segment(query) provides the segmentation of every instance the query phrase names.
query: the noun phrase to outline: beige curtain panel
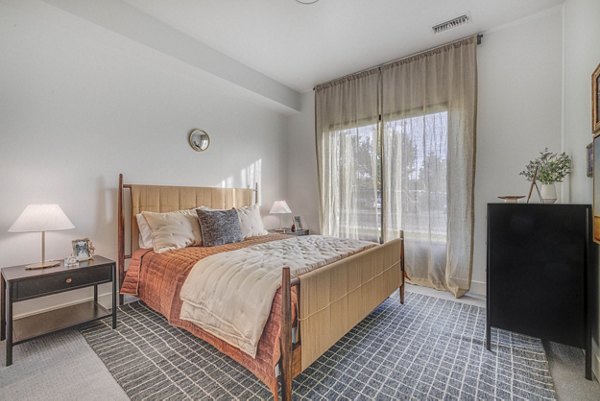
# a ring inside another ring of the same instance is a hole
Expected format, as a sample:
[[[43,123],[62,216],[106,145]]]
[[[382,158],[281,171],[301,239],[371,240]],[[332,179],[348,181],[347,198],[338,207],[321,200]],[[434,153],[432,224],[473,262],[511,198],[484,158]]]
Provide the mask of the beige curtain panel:
[[[473,204],[477,78],[476,63],[476,36],[386,66],[382,68],[383,95],[384,179],[384,231],[386,240],[396,237],[398,228],[405,228],[406,268],[412,282],[440,289],[446,289],[459,298],[470,289],[472,264]]]
[[[405,230],[406,268],[411,281],[417,284],[447,290],[459,297],[469,290],[471,280],[473,228],[473,201],[477,80],[476,57],[477,40],[474,36],[356,75],[316,87],[316,137],[321,195],[322,232],[327,235],[387,241],[397,237],[400,229]]]
[[[372,71],[325,85],[317,91],[316,113],[317,119],[317,145],[321,199],[321,232],[327,235],[364,240],[379,241],[379,230],[381,226],[381,219],[375,211],[378,194],[377,182],[378,172],[377,160],[379,103],[380,93],[380,75],[378,71]]]

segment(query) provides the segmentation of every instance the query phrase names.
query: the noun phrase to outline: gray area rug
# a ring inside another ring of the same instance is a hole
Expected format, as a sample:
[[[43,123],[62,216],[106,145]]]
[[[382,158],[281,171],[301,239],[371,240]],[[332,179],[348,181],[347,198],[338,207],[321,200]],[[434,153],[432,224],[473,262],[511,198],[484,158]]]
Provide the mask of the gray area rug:
[[[73,330],[67,330],[45,336],[17,345],[13,351],[13,364],[8,367],[4,366],[5,356],[4,342],[0,343],[0,400],[5,401],[123,401],[129,399],[124,391],[116,384],[108,371],[86,342],[82,335]]]
[[[357,399],[406,400],[556,400],[556,394],[541,341],[529,337],[499,330],[493,330],[493,348],[491,352],[485,351],[485,310],[479,307],[408,292],[405,305],[399,305],[397,294],[387,300],[294,381],[294,398],[301,400],[353,400]],[[112,330],[109,322],[100,322],[82,329],[82,334],[132,400],[230,399],[271,399],[270,391],[250,373],[235,362],[186,332],[169,326],[165,319],[142,304],[134,303],[120,307],[118,329]]]

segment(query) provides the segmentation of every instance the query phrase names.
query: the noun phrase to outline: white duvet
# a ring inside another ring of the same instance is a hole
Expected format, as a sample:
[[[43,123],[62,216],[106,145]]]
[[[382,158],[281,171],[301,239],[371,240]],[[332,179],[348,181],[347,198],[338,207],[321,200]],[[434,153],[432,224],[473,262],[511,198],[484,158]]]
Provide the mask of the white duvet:
[[[289,265],[292,278],[376,245],[370,242],[321,236],[301,236],[288,239],[269,242],[237,250],[212,255],[201,260],[193,267],[182,287],[180,297],[183,302],[180,318],[195,324],[219,338],[237,347],[254,358],[256,354],[258,343],[271,310],[273,298],[281,283],[281,268]]]

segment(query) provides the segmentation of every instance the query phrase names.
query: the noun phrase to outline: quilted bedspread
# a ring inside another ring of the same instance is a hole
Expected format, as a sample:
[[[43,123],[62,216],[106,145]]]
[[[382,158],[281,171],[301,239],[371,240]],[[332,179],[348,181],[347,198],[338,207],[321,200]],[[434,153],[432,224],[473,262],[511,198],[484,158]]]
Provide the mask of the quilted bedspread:
[[[313,235],[294,237],[279,241],[272,241],[205,257],[197,262],[187,277],[180,293],[182,303],[180,319],[192,322],[219,338],[243,351],[252,357],[256,356],[259,341],[270,313],[274,296],[281,284],[281,271],[284,266],[290,267],[293,278],[376,245],[375,243],[357,240]]]

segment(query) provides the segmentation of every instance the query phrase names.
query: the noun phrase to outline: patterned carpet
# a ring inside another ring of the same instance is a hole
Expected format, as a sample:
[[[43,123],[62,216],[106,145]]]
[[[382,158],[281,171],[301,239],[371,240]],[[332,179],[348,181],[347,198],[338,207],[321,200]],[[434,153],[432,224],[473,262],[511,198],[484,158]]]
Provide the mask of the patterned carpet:
[[[493,330],[493,352],[485,351],[485,310],[479,307],[407,292],[407,303],[399,306],[397,294],[387,300],[294,381],[294,398],[300,400],[345,400],[366,399],[391,400],[556,400],[556,394],[541,341],[532,338],[499,330]],[[161,316],[137,302],[120,307],[118,329],[113,331],[107,321],[82,328],[82,334],[132,400],[231,399],[270,399],[271,395],[268,389],[243,368],[208,345],[185,332],[169,326]]]

